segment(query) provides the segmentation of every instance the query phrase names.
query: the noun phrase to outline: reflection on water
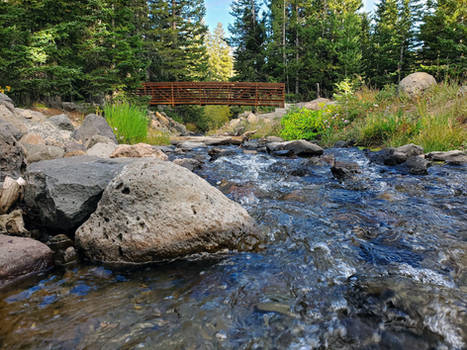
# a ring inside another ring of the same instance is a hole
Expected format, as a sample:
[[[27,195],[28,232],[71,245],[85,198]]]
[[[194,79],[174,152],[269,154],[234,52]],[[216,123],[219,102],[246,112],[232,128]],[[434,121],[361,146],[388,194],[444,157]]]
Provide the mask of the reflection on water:
[[[333,179],[328,166],[301,159],[277,159],[269,156],[237,153],[206,164],[199,174],[244,206],[258,221],[267,238],[264,250],[256,252],[232,253],[206,261],[188,261],[124,271],[88,266],[66,271],[52,271],[0,295],[0,349],[311,349],[318,348],[345,349],[462,349],[467,345],[467,296],[466,249],[467,227],[466,194],[466,168],[435,165],[425,177],[404,175],[398,169],[371,165],[358,149],[326,151],[334,154],[338,160],[358,162],[363,171],[355,178],[341,183]]]

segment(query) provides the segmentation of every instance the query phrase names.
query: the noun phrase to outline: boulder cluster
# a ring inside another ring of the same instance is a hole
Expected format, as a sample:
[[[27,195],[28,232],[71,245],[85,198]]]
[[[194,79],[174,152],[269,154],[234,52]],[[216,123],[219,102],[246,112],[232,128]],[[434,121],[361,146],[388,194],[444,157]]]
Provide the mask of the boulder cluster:
[[[169,162],[163,147],[154,147],[148,144],[118,145],[112,129],[103,117],[93,114],[87,115],[79,127],[65,114],[50,117],[38,112],[16,108],[10,98],[2,94],[0,98],[0,288],[14,281],[57,264],[64,265],[74,264],[80,256],[97,263],[122,264],[141,264],[164,261],[201,253],[208,253],[238,248],[247,237],[250,243],[256,235],[254,221],[240,205],[228,199],[221,192],[187,169],[196,166],[188,161]]]

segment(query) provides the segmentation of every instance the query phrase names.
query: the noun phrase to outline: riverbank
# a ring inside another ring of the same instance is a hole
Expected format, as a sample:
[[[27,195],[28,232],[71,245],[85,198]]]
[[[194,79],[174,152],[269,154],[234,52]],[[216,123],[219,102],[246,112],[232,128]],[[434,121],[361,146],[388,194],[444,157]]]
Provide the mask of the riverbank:
[[[412,96],[399,92],[396,86],[388,86],[381,90],[375,90],[364,87],[350,87],[335,95],[335,100],[321,99],[289,107],[288,113],[284,110],[262,115],[246,114],[242,117],[231,121],[215,133],[239,134],[248,131],[257,130],[253,137],[280,136],[286,139],[308,139],[325,147],[331,147],[340,141],[355,146],[375,149],[389,147],[397,147],[410,143],[422,146],[426,152],[465,149],[467,137],[467,87],[454,83],[439,83],[427,87],[422,93]]]

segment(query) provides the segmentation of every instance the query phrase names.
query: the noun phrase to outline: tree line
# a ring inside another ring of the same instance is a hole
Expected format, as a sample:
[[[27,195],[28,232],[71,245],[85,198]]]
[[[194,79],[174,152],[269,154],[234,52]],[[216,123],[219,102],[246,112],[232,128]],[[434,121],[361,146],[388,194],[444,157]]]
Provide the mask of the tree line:
[[[302,99],[316,96],[318,82],[322,93],[329,96],[337,82],[347,79],[360,79],[370,86],[380,88],[387,84],[398,83],[405,75],[418,70],[429,72],[439,79],[465,79],[467,69],[467,2],[463,0],[439,0],[435,1],[405,0],[380,0],[373,15],[362,12],[362,0],[269,0],[266,12],[261,9],[259,0],[235,0],[232,9],[235,21],[229,30],[233,33],[231,44],[237,49],[234,56],[235,60],[236,80],[254,79],[261,81],[278,81],[286,83],[286,88],[291,98]]]
[[[206,8],[203,0],[91,0],[75,1],[53,0],[0,0],[0,86],[12,86],[12,96],[24,103],[55,96],[68,100],[99,100],[117,90],[135,90],[142,81],[183,81],[224,80],[284,82],[291,99],[308,99],[316,96],[318,83],[323,95],[330,95],[336,82],[359,77],[372,86],[381,87],[389,83],[396,83],[407,73],[417,70],[429,71],[439,79],[447,78],[465,79],[466,71],[467,3],[463,0],[381,0],[372,16],[362,12],[362,0],[268,0],[266,11],[259,0],[235,0],[232,4],[233,23],[230,27],[231,36],[227,40],[233,50],[226,44],[224,29],[220,26],[210,34],[204,22]]]

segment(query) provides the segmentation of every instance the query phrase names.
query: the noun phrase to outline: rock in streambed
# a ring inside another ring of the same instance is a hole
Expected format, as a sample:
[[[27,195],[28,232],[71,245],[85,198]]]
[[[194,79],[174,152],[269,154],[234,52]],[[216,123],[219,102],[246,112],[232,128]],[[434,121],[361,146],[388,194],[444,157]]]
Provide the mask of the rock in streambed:
[[[295,141],[273,142],[266,144],[267,150],[273,154],[289,156],[293,155],[301,157],[308,157],[319,156],[323,154],[324,150],[319,146],[308,141],[304,140],[297,140]]]
[[[27,276],[33,273],[42,271],[53,265],[53,252],[44,244],[29,238],[13,237],[0,234],[0,288],[4,287],[19,278]]]
[[[95,212],[76,232],[76,244],[90,260],[97,262],[124,264],[139,264],[166,260],[202,252],[215,252],[225,248],[234,249],[245,239],[251,237],[255,226],[254,221],[240,205],[227,198],[218,190],[196,175],[184,168],[169,162],[146,158],[129,163],[109,184],[105,190]]]
[[[27,214],[26,218],[32,226],[65,233],[73,233],[95,210],[102,194],[107,185],[121,170],[127,164],[133,160],[129,159],[103,159],[87,156],[64,158],[37,162],[28,166],[25,176],[27,184],[24,190],[24,198]]]

